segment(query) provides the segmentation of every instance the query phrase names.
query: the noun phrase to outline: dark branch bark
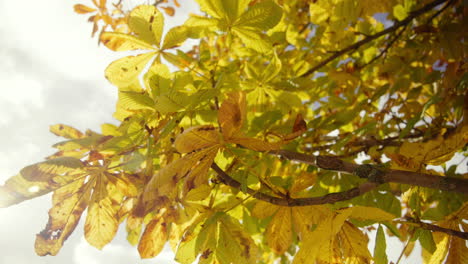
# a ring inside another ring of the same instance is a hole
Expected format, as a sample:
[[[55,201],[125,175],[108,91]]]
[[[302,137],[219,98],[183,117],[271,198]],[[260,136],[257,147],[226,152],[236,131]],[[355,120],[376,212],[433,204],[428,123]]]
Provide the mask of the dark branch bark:
[[[392,26],[388,28],[373,35],[368,36],[361,40],[343,49],[336,52],[332,55],[326,59],[322,61],[315,66],[310,69],[305,73],[300,76],[308,76],[315,72],[326,65],[330,62],[339,57],[351,51],[355,50],[368,43],[380,37],[393,32],[400,28],[400,27],[408,25],[413,19],[431,10],[437,6],[441,4],[450,1],[448,0],[436,0],[415,11],[410,13],[408,17],[403,20],[397,22]]]
[[[468,232],[464,232],[447,228],[446,228],[428,223],[422,222],[415,219],[409,218],[407,218],[408,222],[402,221],[398,221],[398,223],[407,224],[409,224],[408,223],[417,225],[420,228],[434,232],[440,232],[445,233],[449,235],[458,237],[465,240],[468,240]]]
[[[375,165],[365,164],[367,165],[359,165],[347,162],[332,156],[313,156],[286,150],[281,150],[277,151],[271,151],[270,154],[279,155],[287,159],[315,166],[322,169],[343,172],[357,175],[362,178],[367,178],[371,181],[375,181],[379,183],[391,182],[411,185],[461,193],[468,194],[468,180],[421,173],[406,171],[381,168]]]
[[[376,188],[379,183],[369,182],[362,184],[358,187],[343,192],[331,193],[321,197],[301,198],[276,197],[248,188],[244,188],[245,192],[255,198],[275,205],[293,207],[335,203],[341,201],[345,201],[361,195]],[[408,218],[408,221],[397,221],[402,224],[415,224],[420,228],[434,232],[442,232],[452,236],[456,236],[466,240],[468,240],[468,233],[442,227]],[[232,178],[215,163],[210,166],[218,175],[222,183],[237,189],[242,190],[241,183]]]
[[[283,206],[293,207],[300,206],[305,206],[336,203],[336,202],[349,200],[353,198],[361,195],[376,188],[379,185],[376,183],[367,182],[355,188],[346,191],[335,193],[331,193],[324,196],[319,197],[301,198],[293,198],[277,197],[262,193],[258,191],[249,188],[245,188],[245,192],[255,198],[272,204]],[[237,189],[242,190],[241,183],[237,181],[231,177],[225,172],[214,162],[211,167],[218,175],[221,181],[225,184],[232,187]]]

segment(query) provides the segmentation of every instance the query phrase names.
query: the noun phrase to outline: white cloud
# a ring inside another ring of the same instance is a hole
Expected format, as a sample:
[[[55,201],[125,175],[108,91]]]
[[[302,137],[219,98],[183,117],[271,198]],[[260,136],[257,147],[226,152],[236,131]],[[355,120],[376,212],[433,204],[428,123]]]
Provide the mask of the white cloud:
[[[124,244],[111,243],[105,246],[101,251],[94,248],[89,245],[83,237],[74,249],[73,256],[73,264],[100,264],[104,263],[123,264],[135,263],[137,262],[142,264],[146,263],[171,264],[176,263],[173,259],[173,254],[167,246],[162,253],[155,258],[151,259],[143,260],[140,259],[137,249]]]

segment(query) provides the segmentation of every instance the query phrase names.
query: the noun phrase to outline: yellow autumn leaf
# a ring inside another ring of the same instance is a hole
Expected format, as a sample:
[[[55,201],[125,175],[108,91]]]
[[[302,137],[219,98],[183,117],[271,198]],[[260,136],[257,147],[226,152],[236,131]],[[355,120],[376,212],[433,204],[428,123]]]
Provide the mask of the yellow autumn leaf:
[[[452,236],[451,238],[450,247],[448,253],[446,264],[451,264],[468,263],[468,248],[466,244],[466,241],[458,237],[456,237]]]
[[[174,48],[179,46],[187,39],[188,35],[188,31],[186,27],[184,26],[178,26],[170,29],[165,36],[164,39],[163,43],[161,47],[162,50]]]
[[[227,93],[227,99],[222,103],[218,113],[218,118],[224,138],[227,139],[232,138],[241,128],[245,120],[246,114],[246,106],[245,93],[241,91]]]
[[[262,219],[263,219],[272,215],[281,207],[262,201],[258,201],[252,210],[252,215],[257,218]]]
[[[87,217],[85,223],[85,237],[89,244],[99,249],[101,249],[113,239],[118,229],[118,224],[117,213],[120,206],[119,201],[114,200],[110,193],[112,188],[116,187],[109,182],[104,174],[100,175],[96,175],[93,179],[95,182],[93,193],[88,210]]]
[[[142,259],[148,258],[152,258],[158,255],[162,250],[165,244],[168,239],[167,225],[168,225],[163,217],[156,217],[150,221],[147,225],[138,245],[138,250],[140,255]]]
[[[280,207],[270,222],[266,230],[267,244],[276,254],[280,255],[284,253],[288,249],[292,242],[292,233],[291,208],[287,207]]]
[[[128,56],[120,59],[113,62],[106,68],[105,73],[106,78],[113,84],[121,88],[124,88],[133,85],[139,86],[139,82],[138,77],[141,72],[155,55],[155,51],[134,56]]]
[[[36,253],[41,256],[51,255],[55,256],[59,251],[65,241],[74,230],[82,214],[88,205],[90,198],[92,188],[91,185],[84,184],[84,179],[76,181],[57,190],[53,196],[53,206],[49,211],[49,219],[45,229],[36,235],[35,248]]]
[[[217,235],[218,234],[217,240],[216,259],[221,263],[254,263],[258,259],[257,252],[258,250],[256,245],[250,235],[245,232],[238,222],[231,217],[225,215],[218,223]]]
[[[75,4],[74,7],[74,11],[79,14],[83,14],[90,13],[96,11],[96,9],[94,8],[92,8],[82,4]]]
[[[172,162],[157,172],[146,185],[142,195],[142,201],[145,205],[146,208],[151,208],[151,204],[155,202],[159,196],[164,195],[164,196],[173,197],[177,191],[175,187],[178,182],[185,176],[196,181],[198,185],[206,174],[218,150],[218,146],[213,146],[188,154],[181,158]],[[190,188],[185,191],[189,192]],[[206,173],[204,176],[202,172]]]
[[[212,188],[208,185],[202,185],[189,191],[185,196],[185,200],[188,201],[199,201],[203,200],[208,197],[211,192]]]
[[[218,146],[213,146],[203,150],[203,156],[194,157],[197,161],[196,166],[194,166],[184,178],[183,193],[184,194],[188,193],[191,190],[200,186],[208,184],[208,171],[216,156],[218,152],[219,148]]]
[[[187,153],[198,150],[204,148],[210,147],[220,143],[220,135],[218,131],[214,126],[210,125],[203,125],[201,126],[191,127],[178,136],[177,137],[174,143],[175,148],[181,153]]]
[[[50,126],[49,130],[54,134],[68,139],[76,139],[84,137],[84,134],[80,131],[70,126],[62,124],[58,124]]]
[[[436,249],[432,255],[432,256],[429,261],[429,264],[440,264],[445,258],[448,250],[450,237],[446,235],[444,235],[442,240],[437,243],[437,245]]]
[[[119,51],[140,50],[156,50],[152,45],[133,36],[127,34],[115,32],[105,32],[100,35],[100,40],[105,46],[114,51]]]
[[[350,263],[371,263],[372,257],[367,247],[369,240],[366,234],[361,231],[361,230],[350,223],[345,221],[341,231],[337,234],[339,238],[341,251],[344,258]]]
[[[306,234],[303,240],[303,244],[297,253],[294,259],[293,264],[315,263],[317,258],[325,259],[327,260],[333,257],[333,238],[341,229],[346,219],[352,214],[352,208],[345,208],[347,209],[340,210],[322,220],[318,225],[315,230]]]
[[[61,157],[53,159],[27,166],[20,171],[20,173],[26,180],[39,182],[43,181],[44,182],[49,181],[55,178],[58,178],[52,182],[56,183],[63,182],[68,182],[68,180],[72,180],[66,175],[71,175],[71,179],[75,175],[83,173],[83,164],[80,159],[75,158],[71,157]]]
[[[381,209],[375,207],[355,206],[350,208],[351,212],[350,217],[351,218],[362,220],[369,220],[381,222],[382,221],[392,221],[396,216]]]
[[[140,5],[132,10],[129,16],[128,24],[131,30],[136,33],[139,38],[151,45],[155,45],[160,48],[160,46],[164,24],[164,18],[162,14],[155,6],[149,5]]]
[[[466,125],[459,128],[454,132],[447,136],[444,136],[443,133],[439,134],[436,138],[425,142],[411,142],[405,141],[401,146],[398,153],[418,164],[422,164],[420,163],[435,165],[440,165],[451,159],[455,153],[468,143],[468,126]]]

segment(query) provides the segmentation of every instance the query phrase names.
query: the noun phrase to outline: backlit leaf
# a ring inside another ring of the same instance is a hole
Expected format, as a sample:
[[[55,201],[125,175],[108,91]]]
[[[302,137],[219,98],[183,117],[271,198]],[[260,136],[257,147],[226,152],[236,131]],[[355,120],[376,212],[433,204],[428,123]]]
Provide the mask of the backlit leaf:
[[[186,130],[176,138],[174,144],[177,150],[182,153],[187,153],[204,148],[208,147],[213,146],[220,143],[220,135],[216,128],[210,125],[192,127]]]
[[[230,139],[234,134],[238,133],[242,126],[244,122],[246,114],[246,107],[245,94],[242,92],[234,92],[227,94],[227,99],[222,103],[218,113],[218,118],[224,138]]]
[[[187,38],[188,37],[187,28],[183,26],[179,26],[170,29],[165,36],[161,49],[169,49],[177,47],[181,45]]]
[[[82,4],[75,4],[74,7],[74,11],[79,14],[83,14],[90,13],[96,11],[96,9],[92,8]]]
[[[141,5],[134,8],[130,14],[128,24],[132,31],[136,33],[139,38],[151,45],[156,45],[158,48],[161,42],[161,41],[164,24],[164,18],[162,14],[155,6],[149,5]]]
[[[283,254],[289,247],[292,242],[292,232],[291,209],[286,207],[280,207],[269,224],[266,231],[267,243],[274,252],[279,255]]]
[[[81,138],[84,136],[83,133],[73,127],[62,124],[58,124],[50,126],[50,132],[54,133],[55,135],[70,139],[74,139]]]
[[[141,238],[138,246],[138,250],[140,254],[141,258],[145,259],[146,258],[152,258],[158,255],[162,250],[168,238],[168,234],[165,219],[162,217],[156,217],[149,222],[146,226],[145,230]]]
[[[386,251],[387,246],[386,245],[386,241],[385,234],[381,225],[380,224],[376,234],[375,244],[374,253],[374,259],[376,264],[387,264],[388,262]]]
[[[100,35],[100,40],[105,46],[114,51],[142,50],[154,50],[155,48],[148,43],[143,41],[138,38],[127,34],[114,32],[105,32]]]
[[[155,56],[155,52],[150,52],[134,56],[130,56],[122,58],[111,63],[106,69],[105,73],[108,80],[113,84],[119,87],[127,87],[133,84],[134,85],[139,83],[138,77],[141,72],[149,62],[151,58]]]
[[[45,229],[36,235],[35,249],[37,254],[41,256],[50,255],[56,256],[66,239],[68,238],[75,228],[82,214],[88,205],[90,198],[92,188],[91,185],[83,185],[83,180],[80,180],[59,189],[53,194],[53,206],[49,211],[49,219]]]

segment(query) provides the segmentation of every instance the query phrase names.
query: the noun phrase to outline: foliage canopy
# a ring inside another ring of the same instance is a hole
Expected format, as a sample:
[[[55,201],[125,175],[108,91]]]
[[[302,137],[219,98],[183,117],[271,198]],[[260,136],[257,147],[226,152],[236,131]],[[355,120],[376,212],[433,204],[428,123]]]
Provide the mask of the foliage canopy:
[[[158,1],[126,11],[121,4],[93,0],[94,7],[76,4],[75,12],[90,15],[94,33],[100,31],[99,42],[114,51],[133,51],[132,55],[124,57],[110,64],[105,71],[106,78],[118,88],[118,100],[114,117],[120,124],[103,124],[99,133],[88,129],[85,133],[65,124],[51,125],[51,132],[65,139],[53,146],[59,150],[44,161],[26,167],[0,187],[0,207],[6,207],[53,191],[53,203],[45,229],[37,235],[35,248],[38,255],[56,255],[86,209],[85,236],[90,244],[100,249],[110,242],[124,220],[130,244],[137,245],[141,258],[155,258],[168,240],[179,263],[272,263],[280,259],[282,263],[387,263],[386,236],[396,236],[407,245],[404,255],[410,253],[417,240],[422,246],[424,263],[468,263],[468,251],[464,240],[468,239],[468,176],[462,164],[446,165],[455,156],[465,156],[468,141],[467,36],[466,1],[456,0],[417,1],[413,0],[390,0],[382,2],[350,0],[197,0],[204,15],[193,15],[182,25],[164,31],[164,15],[174,15],[179,2]],[[184,52],[179,47],[188,39],[198,39],[199,44]],[[369,230],[375,230],[375,250],[368,250]]]

